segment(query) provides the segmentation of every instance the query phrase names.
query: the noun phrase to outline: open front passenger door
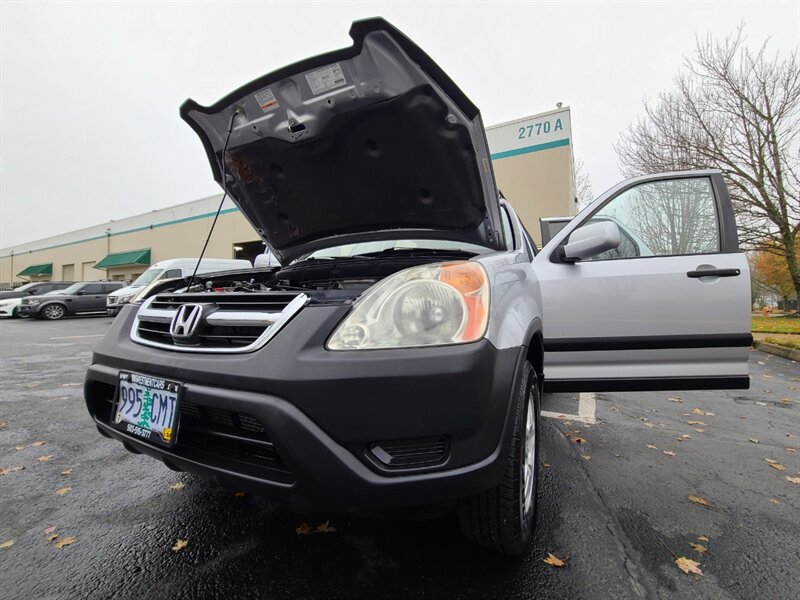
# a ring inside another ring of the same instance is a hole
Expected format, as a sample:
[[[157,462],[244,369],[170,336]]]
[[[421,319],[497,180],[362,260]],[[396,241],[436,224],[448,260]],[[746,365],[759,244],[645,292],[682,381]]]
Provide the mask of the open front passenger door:
[[[726,184],[718,171],[691,171],[641,177],[621,183],[593,202],[545,246],[532,262],[542,287],[545,359],[545,391],[604,391],[749,388],[748,359],[752,337],[750,331],[750,285],[748,263],[739,249],[735,221]]]

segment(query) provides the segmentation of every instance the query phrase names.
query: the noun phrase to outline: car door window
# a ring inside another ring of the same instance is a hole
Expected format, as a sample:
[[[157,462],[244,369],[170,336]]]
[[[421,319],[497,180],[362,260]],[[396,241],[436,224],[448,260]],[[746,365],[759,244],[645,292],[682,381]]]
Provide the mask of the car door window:
[[[169,269],[163,273],[159,279],[166,279],[180,277],[182,276],[182,269]]]
[[[90,284],[83,287],[81,291],[85,294],[83,295],[102,294],[103,292],[103,288],[102,284]]]
[[[602,221],[610,221],[616,223],[620,231],[620,243],[618,247],[593,256],[586,260],[609,260],[634,258],[646,256],[677,256],[716,253],[720,248],[719,226],[713,189],[709,178],[671,179],[644,183],[626,190],[603,205],[585,225]]]

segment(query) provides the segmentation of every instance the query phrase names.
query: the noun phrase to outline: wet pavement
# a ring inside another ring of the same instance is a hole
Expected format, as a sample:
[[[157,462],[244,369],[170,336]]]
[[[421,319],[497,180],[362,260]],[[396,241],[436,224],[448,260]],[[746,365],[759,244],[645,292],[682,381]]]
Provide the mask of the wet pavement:
[[[800,486],[786,479],[800,475],[800,428],[800,364],[755,351],[751,355],[751,391],[596,394],[593,419],[545,418],[542,426],[539,509],[535,542],[527,555],[514,560],[471,546],[460,534],[454,516],[415,521],[335,514],[298,516],[259,497],[233,494],[194,476],[170,472],[161,462],[127,453],[119,443],[100,437],[83,407],[81,383],[93,347],[111,321],[104,317],[48,322],[0,321],[0,468],[26,467],[0,477],[0,598],[754,598],[800,598]],[[573,395],[546,396],[542,410],[554,414],[577,415],[582,403]],[[703,575],[684,574],[674,563],[681,555],[698,562]],[[307,524],[312,531],[327,521],[335,531],[299,535],[296,530]],[[542,562],[550,552],[567,562],[560,570]],[[178,553],[170,550],[179,538],[189,543]],[[75,541],[59,549],[55,545],[72,536]],[[688,496],[703,498],[705,505],[693,503]],[[700,544],[706,552],[699,552],[688,544]]]

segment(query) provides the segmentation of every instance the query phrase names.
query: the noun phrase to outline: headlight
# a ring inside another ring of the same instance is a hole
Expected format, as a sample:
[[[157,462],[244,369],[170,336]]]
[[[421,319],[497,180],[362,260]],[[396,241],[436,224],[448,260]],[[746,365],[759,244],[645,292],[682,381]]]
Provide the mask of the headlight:
[[[0,301],[0,307],[5,307],[10,305],[14,303],[16,301],[14,300],[7,300],[3,301]]]
[[[29,298],[31,299],[26,299],[21,302],[24,304],[31,305],[35,305],[40,303],[40,300],[36,298]]]
[[[133,296],[135,294],[127,294],[129,295],[115,297],[113,304],[123,304],[128,303]]]
[[[352,310],[329,339],[327,346],[328,350],[356,350],[457,344],[475,341],[484,337],[488,322],[489,296],[488,278],[483,267],[477,262],[457,262],[418,266],[404,270],[384,279],[366,292],[355,304]]]

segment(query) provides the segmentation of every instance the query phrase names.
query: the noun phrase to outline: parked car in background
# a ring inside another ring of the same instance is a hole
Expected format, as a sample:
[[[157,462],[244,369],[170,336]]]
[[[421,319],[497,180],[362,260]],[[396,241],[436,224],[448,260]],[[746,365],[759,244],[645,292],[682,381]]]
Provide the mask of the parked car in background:
[[[168,259],[155,263],[130,284],[109,294],[106,299],[106,309],[108,315],[116,315],[124,304],[128,303],[134,296],[150,283],[160,280],[191,276],[197,266],[197,274],[203,274],[211,272],[251,268],[252,264],[248,261],[243,259],[218,259],[214,258],[202,259],[198,267],[198,258],[178,258],[174,259]]]
[[[19,297],[20,298],[13,298],[4,300],[0,300],[0,317],[23,318],[29,315],[21,315],[18,308],[21,306],[23,298]],[[63,294],[64,289],[57,289],[41,295],[46,296],[59,295]]]
[[[42,319],[57,320],[66,316],[90,314],[105,314],[106,295],[123,287],[125,282],[107,282],[79,282],[63,290],[61,294],[52,296],[44,295],[23,298],[19,310],[19,316],[25,317],[29,316]]]
[[[25,284],[10,291],[6,291],[0,292],[0,301],[10,299],[36,295],[42,295],[55,290],[65,289],[75,282],[70,281],[53,281],[49,282],[34,282]]]

